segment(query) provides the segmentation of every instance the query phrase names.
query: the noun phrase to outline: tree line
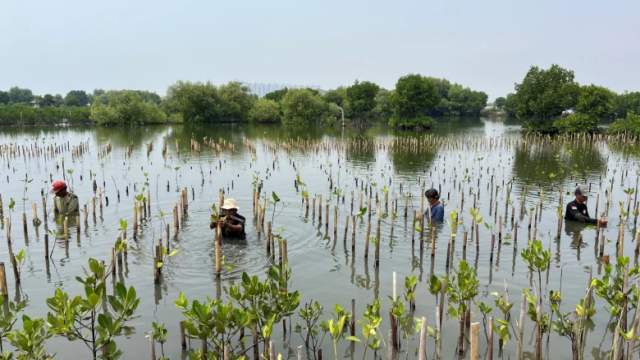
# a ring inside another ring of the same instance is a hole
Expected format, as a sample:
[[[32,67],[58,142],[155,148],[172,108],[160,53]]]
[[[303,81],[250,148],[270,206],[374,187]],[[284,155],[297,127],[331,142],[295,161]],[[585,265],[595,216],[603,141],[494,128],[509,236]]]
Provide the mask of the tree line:
[[[521,82],[515,85],[515,92],[496,99],[494,104],[497,108],[505,111],[508,116],[522,121],[525,128],[530,131],[549,133],[565,133],[598,132],[600,123],[613,121],[608,131],[614,133],[627,132],[640,136],[640,92],[626,92],[619,94],[605,87],[592,84],[588,85],[582,85],[575,81],[574,72],[555,64],[546,69],[532,66]]]
[[[398,128],[424,129],[433,126],[433,117],[478,116],[487,103],[487,94],[441,79],[412,74],[400,78],[393,89],[387,90],[372,82],[358,81],[351,85],[326,91],[308,88],[286,88],[272,92],[260,98],[253,94],[248,87],[236,81],[217,86],[209,82],[195,82],[179,81],[169,87],[164,98],[150,91],[126,90],[94,90],[91,94],[81,90],[72,90],[64,96],[57,94],[34,95],[31,90],[13,87],[7,91],[0,91],[0,124],[33,124],[57,122],[87,122],[102,125],[133,125],[157,123],[227,123],[234,122],[281,123],[287,126],[304,126],[315,125],[332,126],[340,124],[344,115],[345,122],[350,125],[365,125],[374,122],[382,122]]]

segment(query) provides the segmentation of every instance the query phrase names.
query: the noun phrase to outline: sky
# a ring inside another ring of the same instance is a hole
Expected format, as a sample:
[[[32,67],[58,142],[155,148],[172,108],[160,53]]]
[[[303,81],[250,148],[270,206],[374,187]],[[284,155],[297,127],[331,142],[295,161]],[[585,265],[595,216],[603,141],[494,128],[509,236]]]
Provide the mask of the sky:
[[[444,78],[487,93],[493,98],[512,92],[515,83],[521,81],[531,64],[546,67],[555,63],[573,70],[579,83],[604,85],[616,91],[640,90],[640,0],[423,0],[419,1],[305,0],[115,0],[101,1],[57,0],[0,0],[0,90],[15,86],[31,88],[36,94],[67,92],[72,89],[144,89],[164,94],[168,86],[178,80],[207,81],[219,84],[231,81],[317,86],[327,89],[368,79],[390,89],[401,75],[412,73]]]

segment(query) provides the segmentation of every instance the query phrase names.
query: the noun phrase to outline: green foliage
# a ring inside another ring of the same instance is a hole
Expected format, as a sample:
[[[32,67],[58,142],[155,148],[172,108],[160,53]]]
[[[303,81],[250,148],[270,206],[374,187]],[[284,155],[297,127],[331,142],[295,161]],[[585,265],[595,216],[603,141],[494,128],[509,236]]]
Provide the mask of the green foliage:
[[[375,106],[372,112],[373,116],[377,119],[383,120],[384,121],[391,117],[393,113],[393,105],[392,101],[393,95],[393,91],[386,90],[381,88],[376,95],[375,100]]]
[[[523,292],[525,294],[525,298],[527,310],[527,315],[529,316],[530,320],[536,323],[540,326],[541,332],[544,333],[549,331],[550,321],[549,315],[541,310],[539,311],[538,301],[539,299],[527,289],[524,289]]]
[[[333,103],[340,106],[344,108],[348,115],[350,113],[349,106],[347,96],[347,88],[341,86],[335,89],[329,90],[322,96],[324,100],[329,103]]]
[[[527,73],[522,82],[516,85],[516,92],[511,98],[507,97],[507,103],[514,102],[509,106],[513,106],[517,117],[526,122],[527,127],[534,130],[539,129],[544,129],[548,122],[557,117],[566,109],[573,108],[576,104],[579,91],[579,86],[574,80],[574,75],[573,71],[565,69],[555,64],[548,69],[541,69],[536,66],[532,66]]]
[[[298,312],[299,317],[303,320],[303,324],[297,324],[294,329],[295,332],[300,334],[300,335],[304,341],[306,347],[312,349],[314,354],[321,345],[324,337],[320,337],[320,333],[321,327],[320,322],[320,318],[323,312],[323,308],[318,301],[311,301],[310,303],[306,303]]]
[[[457,269],[451,279],[447,283],[447,287],[446,291],[449,297],[449,314],[455,317],[463,317],[466,311],[468,302],[474,299],[478,292],[479,281],[477,278],[475,271],[466,261],[462,260],[459,264]]]
[[[614,100],[616,96],[611,90],[600,86],[590,85],[586,86],[581,86],[575,109],[579,113],[595,117],[596,121],[602,119],[611,119],[614,115]]]
[[[220,98],[220,106],[222,121],[227,122],[244,122],[248,121],[249,112],[255,102],[255,97],[251,95],[248,87],[238,82],[229,82],[229,83],[219,86],[218,91]]]
[[[164,344],[166,342],[168,333],[166,328],[164,324],[162,323],[158,323],[154,321],[153,323],[152,321],[152,329],[151,334],[150,334],[153,340],[159,342],[160,344]]]
[[[416,299],[416,294],[415,292],[418,281],[416,275],[412,275],[410,276],[405,277],[404,284],[405,291],[404,296],[405,300],[410,304],[414,304]]]
[[[503,110],[505,108],[506,102],[506,98],[504,97],[497,97],[494,102],[494,106],[499,110]]]
[[[463,116],[461,115],[475,116],[479,115],[481,110],[486,106],[488,96],[486,93],[479,91],[475,91],[458,84],[451,84],[448,89],[447,95],[441,99],[437,109],[442,115],[453,116]]]
[[[133,318],[140,301],[133,287],[127,288],[120,282],[116,283],[113,295],[106,296],[107,302],[104,302],[106,289],[106,279],[109,273],[102,263],[94,259],[89,259],[89,268],[84,278],[79,277],[75,278],[84,286],[84,295],[71,296],[60,289],[56,289],[53,297],[47,299],[47,304],[50,310],[47,316],[51,334],[65,337],[72,341],[78,339],[82,341],[91,349],[93,358],[95,360],[100,349],[101,358],[108,359],[117,359],[123,354],[117,349],[115,338],[124,334],[128,334],[133,330],[126,323]]]
[[[166,122],[167,118],[165,113],[154,103],[149,101],[145,101],[138,92],[129,90],[122,90],[120,91],[109,91],[95,99],[91,107],[91,119],[100,125],[137,125]]]
[[[248,117],[249,121],[257,123],[279,123],[281,120],[282,114],[281,116],[280,105],[276,101],[263,98],[257,100],[249,112]]]
[[[167,91],[167,95],[163,105],[168,114],[176,114],[186,122],[219,122],[222,116],[221,99],[216,86],[210,83],[197,83],[178,81],[177,83],[169,87]]]
[[[66,122],[73,123],[77,123],[88,122],[90,117],[90,109],[86,107],[42,107],[38,108],[23,104],[13,104],[11,105],[0,105],[0,125],[11,125],[15,124],[24,125],[34,125]]]
[[[67,106],[74,106],[83,107],[89,105],[89,97],[85,91],[81,90],[70,90],[64,98],[64,104]]]
[[[232,303],[225,303],[220,300],[208,298],[204,303],[197,300],[189,301],[182,292],[175,303],[177,308],[181,311],[185,319],[183,323],[187,336],[202,340],[213,345],[213,350],[212,355],[217,358],[222,356],[225,348],[230,349],[230,354],[234,355],[232,340],[239,335],[242,329],[249,325],[251,321],[250,314]]]
[[[325,110],[322,115],[321,120],[321,125],[327,127],[332,127],[336,126],[341,123],[341,111],[338,105],[331,103],[327,103]]]
[[[417,119],[424,115],[428,112],[433,110],[438,103],[439,99],[436,86],[433,82],[422,76],[417,74],[410,74],[402,77],[397,81],[392,99],[394,113],[394,117],[401,119]]]
[[[70,105],[66,104],[62,96],[58,94],[54,95],[48,94],[43,95],[45,96],[36,96],[35,101],[38,107],[59,107],[64,105],[71,106],[79,106],[77,105]]]
[[[285,87],[285,88],[278,90],[276,90],[266,94],[264,97],[265,99],[272,100],[278,102],[282,100],[289,89]]]
[[[30,104],[34,100],[34,96],[31,90],[25,88],[21,88],[14,86],[9,89],[7,93],[8,97],[8,104]]]
[[[596,116],[582,113],[575,113],[568,116],[559,118],[553,122],[553,127],[556,128],[559,133],[567,134],[586,133],[595,133],[598,129],[598,119]]]
[[[23,311],[26,305],[26,301],[12,302],[7,300],[3,297],[0,297],[0,308],[3,308],[3,311],[0,311],[0,352],[3,348],[3,340],[11,333],[16,322],[18,318],[18,314]],[[5,301],[8,301],[8,302],[5,307]]]
[[[394,115],[389,119],[389,126],[399,129],[406,130],[423,130],[432,128],[435,122],[431,117],[425,115],[421,115],[413,118],[401,118]]]
[[[382,320],[380,313],[380,303],[377,299],[371,304],[367,304],[363,317],[360,321],[362,336],[364,338],[365,348],[365,355],[368,348],[375,351],[381,347],[382,341],[379,330]]]
[[[515,93],[510,93],[506,96],[505,100],[504,109],[508,117],[516,118],[517,116],[518,99]]]
[[[290,292],[286,290],[286,285],[290,277],[290,270],[277,267],[271,267],[267,272],[267,277],[264,281],[260,281],[257,276],[253,276],[243,273],[241,283],[230,287],[228,292],[230,297],[247,313],[251,324],[257,326],[260,330],[261,335],[263,339],[270,339],[274,324],[278,323],[283,317],[291,315],[297,308],[300,302],[300,295],[298,291]]]
[[[347,116],[352,119],[366,119],[370,117],[372,112],[376,105],[376,97],[380,88],[379,86],[371,82],[366,81],[360,82],[356,81],[355,83],[346,89],[346,97],[348,104],[348,109]]]
[[[325,114],[328,110],[328,105],[321,97],[309,89],[290,89],[284,96],[282,100],[283,124],[287,126],[302,126],[306,125],[319,124]]]
[[[331,318],[328,320],[322,322],[321,326],[330,336],[332,340],[334,353],[334,359],[338,359],[337,350],[337,346],[341,339],[343,339],[345,336],[346,325],[350,318],[351,314],[346,313],[342,307],[336,304],[334,314],[335,318]],[[353,341],[359,341],[358,338],[349,336],[346,340]]]
[[[14,349],[15,360],[47,360],[54,358],[48,354],[44,346],[47,339],[51,336],[47,329],[47,325],[44,319],[38,318],[31,318],[26,315],[22,315],[22,329],[14,331],[8,334],[8,338]]]
[[[621,94],[617,95],[614,99],[614,111],[616,118],[624,118],[630,113],[640,114],[640,92],[636,91],[634,92],[628,92]]]
[[[608,129],[609,133],[616,134],[624,134],[624,133],[636,136],[640,136],[640,116],[632,112],[628,112],[625,118],[618,119],[612,123]]]
[[[528,246],[521,252],[521,256],[526,263],[532,271],[542,272],[547,270],[550,264],[551,254],[549,250],[544,248],[542,242],[539,240],[532,240],[534,241],[529,241]]]
[[[640,273],[640,266],[636,265],[629,268],[629,257],[618,257],[616,261],[615,267],[610,264],[605,264],[604,273],[601,278],[597,278],[593,279],[591,285],[595,290],[595,295],[606,301],[609,306],[609,311],[612,316],[619,316],[626,300],[633,306],[637,303],[639,290],[636,285],[632,285],[629,289],[624,289],[625,277],[628,277],[629,284],[634,284],[638,278]]]
[[[8,92],[0,90],[0,105],[4,105],[9,103],[10,100]]]

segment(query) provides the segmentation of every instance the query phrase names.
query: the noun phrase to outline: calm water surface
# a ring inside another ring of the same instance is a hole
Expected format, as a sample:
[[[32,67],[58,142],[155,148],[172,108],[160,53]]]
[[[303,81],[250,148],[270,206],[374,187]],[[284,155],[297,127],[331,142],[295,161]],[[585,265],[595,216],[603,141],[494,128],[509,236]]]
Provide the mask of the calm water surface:
[[[69,151],[54,158],[1,158],[4,209],[10,197],[17,201],[12,217],[14,250],[27,249],[21,296],[30,300],[26,312],[34,316],[46,316],[46,300],[57,286],[73,294],[82,291],[75,279],[90,256],[108,261],[121,218],[128,220],[131,227],[133,197],[148,175],[153,219],[145,224],[137,242],[130,241],[127,269],[122,277],[126,284],[135,286],[141,299],[134,335],[118,341],[127,359],[148,358],[150,349],[145,336],[153,321],[165,322],[169,331],[167,355],[174,360],[181,357],[178,326],[181,316],[173,303],[181,291],[191,299],[216,295],[214,235],[209,228],[210,206],[217,200],[220,188],[236,200],[248,221],[246,241],[226,242],[222,250],[228,267],[222,277],[222,287],[239,278],[242,272],[261,275],[269,265],[264,238],[257,237],[252,214],[252,184],[255,177],[263,181],[264,193],[276,192],[282,200],[276,209],[274,226],[288,241],[289,260],[293,274],[291,288],[302,291],[303,303],[315,298],[324,305],[326,318],[336,303],[349,308],[352,297],[356,299],[358,316],[377,293],[387,310],[392,286],[392,271],[397,272],[401,292],[403,277],[412,274],[419,276],[416,316],[424,316],[433,323],[436,299],[426,291],[430,274],[444,275],[450,224],[437,227],[436,255],[432,260],[428,239],[421,259],[417,245],[412,248],[412,224],[403,219],[406,193],[411,193],[409,215],[420,208],[419,194],[424,186],[440,188],[447,212],[461,207],[462,195],[466,196],[457,238],[469,229],[474,194],[480,194],[476,204],[487,222],[495,224],[494,214],[510,217],[513,206],[519,228],[519,249],[526,244],[528,215],[519,218],[523,201],[526,212],[544,199],[537,237],[552,249],[553,257],[547,290],[562,288],[564,310],[568,312],[583,294],[590,269],[599,270],[594,252],[595,228],[566,227],[556,240],[558,194],[570,192],[577,182],[591,184],[594,194],[601,190],[599,209],[604,209],[604,190],[614,182],[606,239],[615,239],[618,233],[619,202],[628,198],[621,190],[637,186],[637,149],[609,146],[603,142],[586,142],[578,146],[554,141],[542,146],[523,142],[518,127],[479,119],[438,126],[434,136],[444,139],[440,146],[421,150],[398,149],[388,145],[396,138],[412,137],[378,128],[341,132],[314,130],[291,132],[275,127],[151,127],[139,129],[67,128],[0,129],[0,144],[40,145],[88,142],[89,153],[73,159]],[[40,190],[48,191],[50,177],[62,178],[61,161],[63,157],[69,183],[84,205],[93,195],[91,172],[110,201],[94,224],[91,217],[78,242],[73,234],[69,242],[57,241],[48,273],[45,269],[43,235],[30,226],[27,240],[22,233],[20,219],[24,205],[31,223],[31,202],[40,202]],[[471,244],[466,251],[466,259],[477,267],[481,299],[492,304],[491,291],[508,291],[513,302],[512,317],[517,317],[521,289],[529,286],[528,272],[510,238],[514,228],[505,220],[505,238],[490,265],[490,229],[481,226],[479,248]],[[344,215],[350,212],[351,193],[355,190],[357,208],[362,181],[379,193],[386,184],[390,200],[399,198],[398,219],[382,219],[380,271],[362,258],[366,223],[359,224],[355,259],[343,245]],[[153,240],[162,237],[161,211],[169,214],[178,197],[177,188],[188,187],[190,196],[189,213],[173,246],[180,251],[165,264],[162,285],[153,286]],[[346,199],[340,204],[339,239],[332,238],[333,215],[328,236],[315,219],[305,218],[299,195],[293,185],[297,173],[312,196],[322,194],[326,200],[338,187]],[[595,330],[589,334],[586,357],[596,357],[611,344],[604,326],[608,320],[602,300],[598,302]],[[89,358],[85,345],[54,339],[47,346],[59,358]],[[236,145],[233,151],[214,152],[202,143],[200,152],[190,151],[190,140],[206,138],[223,139]],[[458,327],[455,319],[446,319],[443,329],[443,357],[453,358]],[[553,359],[570,358],[569,340],[553,336],[547,350]],[[295,358],[295,347],[302,343],[296,335],[288,346],[275,336],[277,350]],[[626,252],[632,254],[632,220],[625,228]],[[494,198],[499,205],[490,209],[491,184],[500,188]],[[454,257],[456,263],[464,257],[461,241],[457,241]],[[311,149],[289,146],[295,138],[303,138]],[[511,202],[505,209],[506,185],[513,180]],[[15,294],[12,270],[6,267],[11,296]],[[514,358],[515,340],[505,350],[505,358]],[[10,264],[5,245],[0,248],[0,261]],[[113,149],[106,157],[97,156],[110,143]],[[533,350],[533,336],[526,336],[526,350]],[[413,358],[415,343],[401,358]],[[607,243],[605,252],[614,255],[614,243]],[[331,355],[330,340],[325,340],[325,354]],[[592,198],[589,205],[593,216],[596,198]],[[161,151],[166,142],[168,153],[165,159]],[[387,317],[383,315],[385,334],[388,330]],[[33,181],[25,185],[25,175]],[[255,155],[249,148],[248,143],[255,147]],[[482,321],[475,313],[473,321]]]

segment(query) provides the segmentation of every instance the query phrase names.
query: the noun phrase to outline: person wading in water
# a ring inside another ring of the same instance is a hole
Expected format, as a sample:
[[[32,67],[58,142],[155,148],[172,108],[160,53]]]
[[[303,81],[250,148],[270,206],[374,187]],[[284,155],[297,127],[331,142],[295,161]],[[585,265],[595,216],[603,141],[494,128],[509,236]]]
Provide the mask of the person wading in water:
[[[234,199],[229,198],[224,200],[224,202],[221,208],[221,212],[218,219],[211,219],[210,228],[215,229],[218,223],[221,225],[222,236],[226,238],[243,239],[246,237],[245,230],[245,217],[238,213],[239,209]]]
[[[567,204],[564,219],[570,221],[575,221],[590,224],[596,224],[599,226],[606,226],[608,222],[606,218],[590,218],[588,210],[586,203],[588,198],[587,193],[582,186],[577,186],[574,192],[575,199]]]
[[[78,198],[74,193],[67,191],[67,184],[62,180],[57,180],[52,183],[51,193],[55,194],[54,203],[54,216],[75,216],[79,214],[79,207]]]

